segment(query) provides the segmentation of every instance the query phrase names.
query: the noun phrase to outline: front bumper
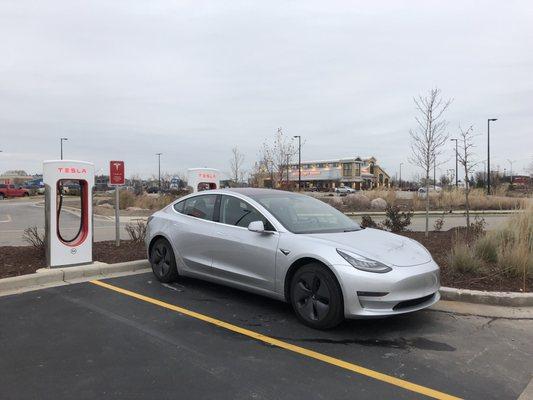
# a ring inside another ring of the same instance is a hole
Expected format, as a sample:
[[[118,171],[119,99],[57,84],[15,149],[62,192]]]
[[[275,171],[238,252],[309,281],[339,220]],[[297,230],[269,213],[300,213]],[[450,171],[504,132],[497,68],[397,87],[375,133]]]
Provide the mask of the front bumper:
[[[433,261],[421,265],[408,267],[394,267],[392,271],[382,274],[360,271],[349,265],[335,266],[343,292],[345,307],[345,317],[350,318],[382,316],[401,314],[419,310],[428,307],[437,302],[440,298],[439,290],[440,286],[439,266]]]

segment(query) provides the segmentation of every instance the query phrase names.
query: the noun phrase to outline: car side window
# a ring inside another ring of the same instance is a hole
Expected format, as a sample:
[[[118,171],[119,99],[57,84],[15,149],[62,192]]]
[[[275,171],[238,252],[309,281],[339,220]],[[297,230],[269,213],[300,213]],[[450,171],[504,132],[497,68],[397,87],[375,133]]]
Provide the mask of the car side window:
[[[198,218],[212,221],[215,213],[215,207],[217,195],[202,195],[186,199],[183,203],[182,211],[177,210],[177,211],[190,216]]]
[[[254,221],[263,221],[266,230],[272,231],[276,230],[265,217],[256,209],[245,201],[235,197],[223,195],[221,200],[220,207],[220,222],[225,224],[243,227],[248,227],[249,224]]]
[[[174,204],[174,206],[173,206],[176,212],[183,213],[184,209],[185,201],[181,201],[179,202]]]

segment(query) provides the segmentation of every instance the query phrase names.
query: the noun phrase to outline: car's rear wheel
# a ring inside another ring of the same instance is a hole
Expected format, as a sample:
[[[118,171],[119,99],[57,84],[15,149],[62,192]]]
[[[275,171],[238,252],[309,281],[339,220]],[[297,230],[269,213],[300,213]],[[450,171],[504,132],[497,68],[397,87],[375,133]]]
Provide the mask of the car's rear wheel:
[[[300,321],[309,326],[316,329],[329,329],[334,327],[341,323],[344,319],[344,307],[342,293],[341,289],[335,277],[331,271],[323,265],[319,263],[312,263],[302,266],[297,270],[292,278],[290,286],[290,295],[291,303],[296,315]]]
[[[5,198],[4,194],[1,194],[0,192],[0,200],[3,200]]]
[[[176,261],[172,247],[166,239],[160,238],[152,246],[150,254],[150,261],[154,275],[156,276],[158,280],[164,283],[169,283],[175,281],[178,277],[178,273],[176,263]]]

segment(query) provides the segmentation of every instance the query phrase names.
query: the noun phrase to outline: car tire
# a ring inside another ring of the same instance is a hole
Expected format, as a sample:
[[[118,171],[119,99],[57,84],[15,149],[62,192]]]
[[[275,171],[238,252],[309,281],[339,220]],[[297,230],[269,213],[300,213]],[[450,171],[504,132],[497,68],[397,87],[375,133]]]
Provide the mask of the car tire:
[[[159,281],[165,283],[170,283],[178,279],[178,274],[175,256],[171,245],[166,239],[160,238],[152,246],[150,253],[150,262],[154,274]]]
[[[4,200],[5,196],[2,194],[0,194],[0,200]]]
[[[310,263],[299,268],[292,277],[290,284],[290,298],[293,309],[298,319],[307,326],[317,329],[330,329],[335,327],[341,323],[344,319],[344,303],[341,289],[337,280],[333,273],[326,267],[319,263]]]

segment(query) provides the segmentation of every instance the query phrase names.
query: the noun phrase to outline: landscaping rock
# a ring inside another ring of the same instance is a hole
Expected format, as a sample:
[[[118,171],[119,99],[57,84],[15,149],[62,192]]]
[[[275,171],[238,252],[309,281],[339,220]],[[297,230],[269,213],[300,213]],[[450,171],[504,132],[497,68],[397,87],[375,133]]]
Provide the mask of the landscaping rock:
[[[366,195],[359,193],[355,194],[351,194],[347,195],[344,199],[344,203],[351,211],[368,210],[371,204],[370,200]]]
[[[148,209],[143,209],[145,208],[130,206],[132,207],[128,207],[127,206],[126,211],[144,211]]]
[[[376,198],[370,202],[371,206],[372,209],[383,210],[385,210],[387,207],[387,201],[382,198]]]
[[[98,205],[103,208],[113,209],[114,207],[113,205],[108,203],[106,203]]]

